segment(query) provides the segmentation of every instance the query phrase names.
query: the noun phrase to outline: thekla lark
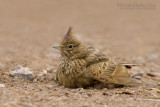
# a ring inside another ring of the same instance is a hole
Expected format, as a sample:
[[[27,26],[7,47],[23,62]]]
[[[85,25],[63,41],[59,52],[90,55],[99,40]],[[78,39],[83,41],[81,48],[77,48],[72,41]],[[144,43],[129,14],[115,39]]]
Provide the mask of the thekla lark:
[[[88,46],[82,43],[78,39],[74,33],[72,31],[72,27],[69,27],[68,31],[60,44],[53,47],[59,50],[60,50],[61,54],[60,62],[58,68],[56,72],[56,79],[58,83],[59,84],[69,88],[85,88],[93,85],[98,82],[103,83],[109,84],[126,85],[133,86],[138,84],[142,82],[132,78],[131,77],[128,72],[127,68],[131,66],[137,64],[117,64],[112,60],[108,58],[97,49],[93,47]]]

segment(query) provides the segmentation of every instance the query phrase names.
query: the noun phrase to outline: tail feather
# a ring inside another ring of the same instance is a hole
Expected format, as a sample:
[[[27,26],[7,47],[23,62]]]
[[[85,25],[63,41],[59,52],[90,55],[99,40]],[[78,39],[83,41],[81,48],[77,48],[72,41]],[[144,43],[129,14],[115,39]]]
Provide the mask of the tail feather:
[[[129,74],[125,66],[124,66],[118,65],[120,66],[117,66],[115,71],[114,72],[112,76],[112,79],[110,81],[115,84],[124,85],[134,86],[140,84],[141,84],[141,82],[137,80],[132,78]]]
[[[135,64],[123,63],[119,63],[121,64],[116,64],[120,66],[125,66],[126,68],[131,69],[133,65],[134,66],[141,66],[141,64]]]

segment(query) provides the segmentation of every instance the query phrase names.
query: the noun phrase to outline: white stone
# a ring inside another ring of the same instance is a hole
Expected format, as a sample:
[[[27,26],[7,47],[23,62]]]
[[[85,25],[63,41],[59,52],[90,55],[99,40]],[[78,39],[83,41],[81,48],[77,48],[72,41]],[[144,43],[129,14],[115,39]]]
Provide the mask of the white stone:
[[[5,86],[5,84],[0,84],[0,88],[4,88]]]
[[[26,80],[32,80],[34,78],[34,74],[31,72],[29,68],[25,68],[20,66],[18,66],[16,70],[12,71],[10,71],[10,76],[21,78],[25,79]]]

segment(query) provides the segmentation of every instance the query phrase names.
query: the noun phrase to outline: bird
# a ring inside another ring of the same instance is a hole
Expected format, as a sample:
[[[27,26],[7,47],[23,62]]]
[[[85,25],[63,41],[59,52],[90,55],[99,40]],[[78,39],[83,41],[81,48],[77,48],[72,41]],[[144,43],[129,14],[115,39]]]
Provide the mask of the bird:
[[[141,84],[141,81],[135,79],[130,76],[128,72],[128,69],[139,64],[138,64],[116,63],[115,61],[111,59],[106,57],[102,52],[92,46],[89,46],[83,43],[77,38],[75,33],[73,31],[73,27],[70,26],[62,41],[61,41],[59,45],[54,45],[53,48],[57,49],[60,51],[61,55],[59,64],[56,71],[56,80],[58,84],[63,86],[67,88],[85,88],[93,86],[97,83],[113,84],[118,85],[130,86],[134,86],[138,84]]]

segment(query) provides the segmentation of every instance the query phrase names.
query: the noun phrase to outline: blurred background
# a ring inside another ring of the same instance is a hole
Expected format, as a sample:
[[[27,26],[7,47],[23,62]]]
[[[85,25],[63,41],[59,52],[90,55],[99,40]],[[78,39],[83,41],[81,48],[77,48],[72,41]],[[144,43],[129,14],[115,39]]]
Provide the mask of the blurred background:
[[[73,26],[75,32],[79,34],[84,43],[91,44],[104,52],[109,57],[117,57],[129,59],[133,57],[146,57],[147,55],[159,53],[160,43],[160,9],[160,5],[158,0],[137,0],[133,1],[123,0],[111,0],[113,1],[105,0],[61,0],[63,1],[54,0],[0,0],[0,56],[1,54],[0,63],[0,69],[4,68],[7,70],[18,64],[21,64],[29,66],[33,69],[41,69],[47,66],[54,66],[60,55],[56,50],[52,49],[52,44],[57,44],[61,41],[65,34],[69,26]],[[8,66],[10,68],[5,68]]]

